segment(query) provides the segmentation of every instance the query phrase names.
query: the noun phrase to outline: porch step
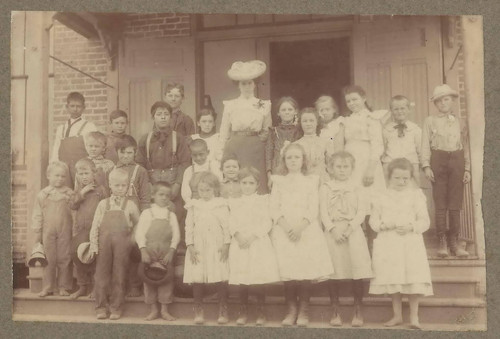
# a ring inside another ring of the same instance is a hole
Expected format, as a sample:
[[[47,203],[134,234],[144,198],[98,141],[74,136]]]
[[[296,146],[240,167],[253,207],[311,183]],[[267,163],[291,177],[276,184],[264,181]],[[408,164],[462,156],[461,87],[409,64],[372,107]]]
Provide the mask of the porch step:
[[[52,296],[41,298],[25,289],[14,291],[14,303],[13,308],[14,320],[25,320],[29,319],[53,321],[60,319],[66,319],[60,321],[70,321],[81,322],[94,317],[94,301],[88,298],[81,298],[77,300],[71,300],[66,297]],[[422,324],[447,324],[456,329],[461,328],[468,329],[479,328],[486,323],[486,305],[484,300],[480,298],[423,298],[420,304],[420,319]],[[381,324],[392,317],[392,310],[390,298],[384,297],[367,297],[365,300],[364,313],[365,322],[373,324]],[[328,324],[331,314],[329,298],[325,297],[311,297],[310,318],[312,323]],[[193,310],[193,299],[176,298],[172,307],[172,313],[180,319],[170,324],[192,324]],[[127,298],[125,309],[122,320],[128,320],[141,321],[148,313],[148,306],[144,304],[142,297],[137,298]],[[269,297],[266,301],[266,312],[270,323],[277,326],[286,312],[286,306],[282,297]],[[341,315],[347,327],[352,317],[352,298],[342,297],[340,301]],[[208,324],[215,324],[218,308],[216,301],[207,299],[204,305],[205,313]],[[232,325],[238,312],[238,301],[231,297],[229,304],[229,312]],[[249,323],[255,320],[254,307],[249,308]],[[406,300],[404,300],[404,317],[408,320],[408,309]]]

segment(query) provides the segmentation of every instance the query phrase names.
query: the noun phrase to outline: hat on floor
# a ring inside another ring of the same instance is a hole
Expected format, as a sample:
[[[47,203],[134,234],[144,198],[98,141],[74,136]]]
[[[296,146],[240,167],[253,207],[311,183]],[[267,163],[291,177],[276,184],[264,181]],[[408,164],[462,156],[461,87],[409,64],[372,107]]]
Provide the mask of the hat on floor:
[[[230,79],[237,81],[251,80],[256,78],[260,76],[265,73],[266,69],[266,65],[263,61],[257,60],[254,60],[245,62],[240,61],[234,62],[230,68],[227,73]]]
[[[30,267],[34,267],[39,266],[43,267],[47,266],[48,263],[45,254],[43,245],[39,242],[33,246],[33,247],[31,255],[29,259],[28,260],[28,266]]]
[[[164,284],[171,279],[173,275],[168,273],[170,273],[167,267],[158,262],[155,262],[150,264],[146,264],[141,262],[138,267],[138,274],[142,281],[154,285],[160,285]]]
[[[77,256],[79,260],[82,264],[90,264],[95,260],[95,256],[91,257],[90,252],[90,242],[83,242],[78,246],[77,251]]]
[[[457,91],[453,90],[450,86],[446,84],[442,84],[435,87],[433,94],[433,95],[430,99],[431,103],[445,96],[449,95],[454,97],[458,97],[459,95]]]

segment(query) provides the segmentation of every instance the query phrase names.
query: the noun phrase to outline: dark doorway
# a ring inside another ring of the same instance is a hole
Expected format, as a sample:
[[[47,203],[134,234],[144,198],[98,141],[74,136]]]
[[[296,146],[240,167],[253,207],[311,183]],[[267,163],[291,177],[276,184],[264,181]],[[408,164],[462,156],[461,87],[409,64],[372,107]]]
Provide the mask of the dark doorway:
[[[350,40],[347,36],[342,38],[313,40],[274,42],[270,43],[270,78],[271,98],[274,103],[282,96],[291,96],[298,101],[300,107],[313,106],[316,99],[322,95],[331,95],[337,102],[342,110],[343,100],[340,101],[342,87],[349,85],[351,77],[350,66]],[[273,124],[277,123],[276,112],[278,108],[273,107]]]

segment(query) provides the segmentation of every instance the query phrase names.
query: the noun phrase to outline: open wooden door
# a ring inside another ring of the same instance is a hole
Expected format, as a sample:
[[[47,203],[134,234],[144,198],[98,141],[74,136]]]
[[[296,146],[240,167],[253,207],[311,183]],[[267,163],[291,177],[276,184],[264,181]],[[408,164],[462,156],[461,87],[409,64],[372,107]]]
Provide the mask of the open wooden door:
[[[129,131],[136,139],[150,130],[152,126],[150,108],[155,101],[163,99],[166,85],[171,82],[177,82],[183,84],[185,88],[185,99],[182,105],[183,112],[195,119],[196,96],[195,91],[195,63],[194,40],[190,37],[147,40],[143,39],[127,39],[124,44],[124,55],[121,59],[119,77],[119,107],[128,113],[130,118]]]

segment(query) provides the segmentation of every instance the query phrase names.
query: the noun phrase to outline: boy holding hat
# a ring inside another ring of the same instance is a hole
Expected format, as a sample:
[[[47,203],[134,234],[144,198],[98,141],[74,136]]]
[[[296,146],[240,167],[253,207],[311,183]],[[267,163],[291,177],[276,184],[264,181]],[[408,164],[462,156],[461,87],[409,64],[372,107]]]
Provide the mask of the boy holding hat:
[[[97,206],[101,200],[108,196],[106,187],[97,184],[95,178],[97,171],[96,166],[92,160],[88,158],[82,158],[75,164],[76,176],[76,180],[80,189],[73,197],[70,202],[70,209],[76,210],[73,228],[72,251],[72,257],[76,270],[76,278],[79,289],[70,296],[72,300],[85,295],[91,292],[90,286],[92,282],[92,278],[95,268],[95,264],[86,264],[79,259],[77,251],[80,244],[90,241],[89,240],[90,231]]]
[[[174,268],[173,264],[174,260],[175,252],[180,240],[180,233],[176,215],[168,209],[170,201],[171,188],[169,184],[165,182],[159,181],[153,185],[153,198],[154,202],[149,209],[143,211],[138,222],[135,234],[135,239],[141,252],[142,268],[146,265],[150,268],[154,265],[165,273],[165,278],[160,281],[152,281],[143,277],[144,281],[144,285],[145,303],[151,306],[151,311],[145,320],[153,320],[159,317],[169,321],[176,320],[169,312],[168,306],[173,300],[174,274]],[[158,305],[161,304],[161,311]]]
[[[460,224],[460,211],[462,207],[464,185],[470,181],[470,157],[466,138],[467,134],[466,129],[460,122],[460,118],[455,116],[453,110],[458,93],[444,83],[435,88],[431,100],[439,111],[437,115],[431,115],[426,118],[423,129],[422,138],[421,163],[426,176],[432,183],[433,189],[433,196],[436,212],[435,218],[439,244],[438,256],[443,257],[448,256],[448,245],[452,254],[461,257],[469,256],[466,251],[458,247],[457,241]],[[448,230],[446,233],[446,223],[447,215],[449,221]]]

